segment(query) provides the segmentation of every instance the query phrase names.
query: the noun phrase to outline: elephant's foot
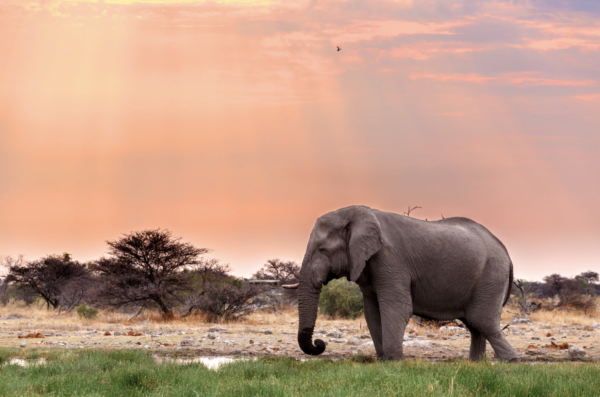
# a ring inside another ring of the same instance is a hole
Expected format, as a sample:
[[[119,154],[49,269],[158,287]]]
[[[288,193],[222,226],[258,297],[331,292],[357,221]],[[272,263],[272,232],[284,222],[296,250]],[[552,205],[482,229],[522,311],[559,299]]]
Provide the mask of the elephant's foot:
[[[400,352],[396,351],[394,352],[390,352],[386,354],[384,353],[383,357],[379,360],[382,361],[395,361],[402,360],[404,357],[403,352]]]
[[[378,357],[378,361],[384,362],[393,361],[398,361],[403,359],[403,357],[402,356],[398,357],[389,357],[385,356],[387,357]]]

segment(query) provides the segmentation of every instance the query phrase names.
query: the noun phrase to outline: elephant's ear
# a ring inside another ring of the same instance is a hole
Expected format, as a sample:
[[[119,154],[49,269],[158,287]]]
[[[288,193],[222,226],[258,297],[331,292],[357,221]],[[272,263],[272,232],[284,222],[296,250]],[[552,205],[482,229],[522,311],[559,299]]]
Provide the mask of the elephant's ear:
[[[348,229],[348,243],[350,279],[355,282],[363,271],[367,261],[377,252],[382,248],[382,235],[381,226],[378,220],[368,207],[357,206],[355,207],[350,207]]]

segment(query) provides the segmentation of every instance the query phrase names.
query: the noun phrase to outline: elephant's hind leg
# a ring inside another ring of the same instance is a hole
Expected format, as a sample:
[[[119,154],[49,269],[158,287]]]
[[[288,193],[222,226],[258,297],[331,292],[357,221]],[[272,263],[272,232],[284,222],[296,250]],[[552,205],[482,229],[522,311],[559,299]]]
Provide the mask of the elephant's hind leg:
[[[471,344],[470,348],[469,359],[473,361],[478,361],[483,359],[486,349],[486,345],[487,341],[480,331],[475,328],[471,325],[464,319],[460,319],[465,325],[470,332],[471,336]]]
[[[500,316],[498,315],[496,321],[489,320],[480,321],[469,319],[465,323],[470,330],[472,328],[480,334],[484,341],[482,344],[482,355],[485,350],[485,340],[489,341],[496,355],[499,360],[513,362],[518,361],[518,357],[515,350],[510,345],[502,333],[500,328],[499,321]],[[471,330],[472,338],[470,358],[475,361],[474,337],[473,339],[474,332]]]
[[[489,331],[485,333],[486,338],[488,339],[495,353],[499,360],[503,361],[514,362],[518,362],[518,357],[515,350],[510,345],[502,333],[499,326],[498,326],[496,330]]]

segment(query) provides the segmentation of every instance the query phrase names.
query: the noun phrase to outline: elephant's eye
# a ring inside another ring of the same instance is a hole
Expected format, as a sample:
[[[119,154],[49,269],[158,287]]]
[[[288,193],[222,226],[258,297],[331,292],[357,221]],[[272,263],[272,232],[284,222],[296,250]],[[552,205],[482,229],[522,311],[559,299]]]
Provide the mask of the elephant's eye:
[[[319,248],[319,252],[324,253],[328,252],[327,251],[325,248],[321,247]]]

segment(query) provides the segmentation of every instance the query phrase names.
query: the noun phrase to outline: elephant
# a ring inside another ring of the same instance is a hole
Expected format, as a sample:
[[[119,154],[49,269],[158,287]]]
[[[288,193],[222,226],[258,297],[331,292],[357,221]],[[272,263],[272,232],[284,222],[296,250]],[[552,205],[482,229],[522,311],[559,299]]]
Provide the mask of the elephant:
[[[471,340],[469,358],[475,361],[483,359],[488,340],[497,356],[502,361],[518,361],[517,354],[504,337],[500,328],[501,311],[508,299],[513,279],[513,264],[506,249],[499,239],[481,225],[467,218],[459,217],[447,218],[435,221],[425,221],[394,213],[381,211],[364,206],[349,206],[326,214],[318,218],[310,236],[297,285],[286,287],[299,289],[298,307],[299,315],[298,343],[303,352],[310,355],[319,355],[325,351],[326,343],[321,339],[312,340],[317,314],[319,296],[323,286],[333,279],[345,277],[359,285],[363,295],[364,314],[379,360],[397,360],[403,357],[402,341],[406,325],[413,314],[433,320],[461,320],[470,332]]]

